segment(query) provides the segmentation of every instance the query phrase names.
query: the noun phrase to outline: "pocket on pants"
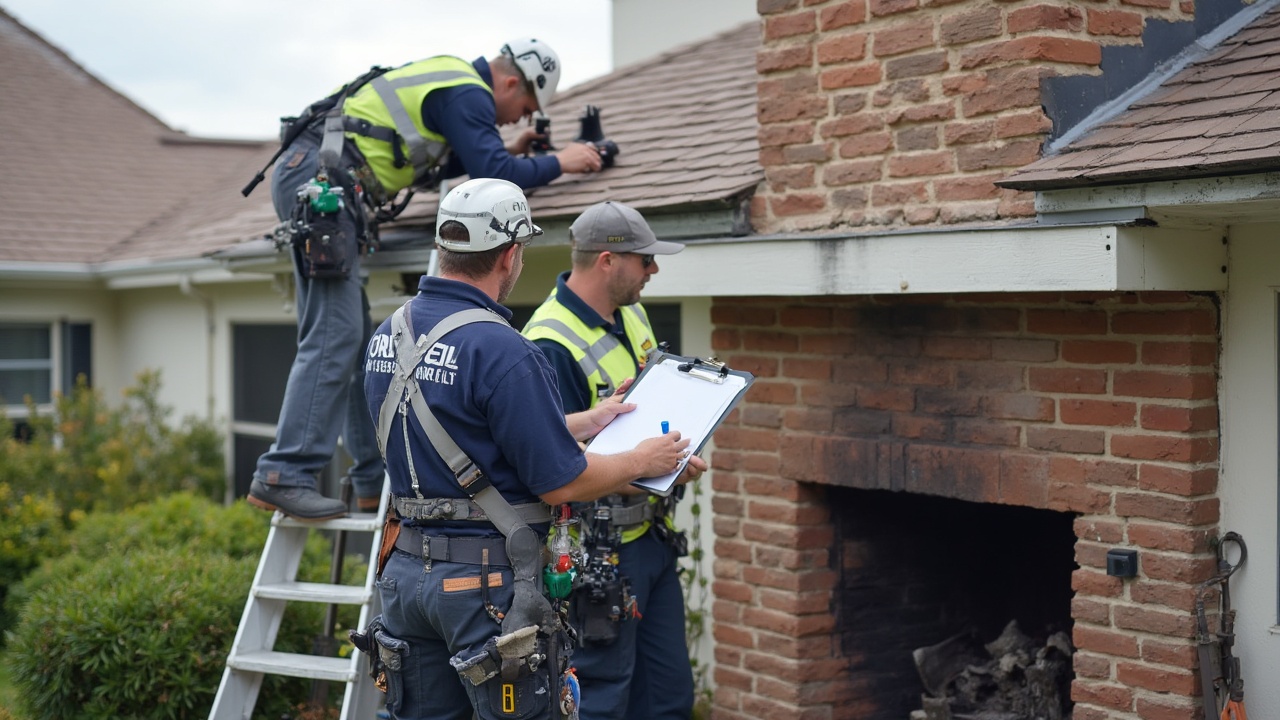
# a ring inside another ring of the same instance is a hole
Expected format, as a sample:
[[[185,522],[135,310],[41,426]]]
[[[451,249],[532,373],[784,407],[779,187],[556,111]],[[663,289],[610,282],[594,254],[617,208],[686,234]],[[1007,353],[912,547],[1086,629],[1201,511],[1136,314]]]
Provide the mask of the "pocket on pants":
[[[503,680],[501,676],[494,677],[477,687],[464,683],[480,718],[498,718],[514,720],[525,720],[546,712],[549,708],[550,694],[545,662],[537,672],[518,680],[511,682]]]

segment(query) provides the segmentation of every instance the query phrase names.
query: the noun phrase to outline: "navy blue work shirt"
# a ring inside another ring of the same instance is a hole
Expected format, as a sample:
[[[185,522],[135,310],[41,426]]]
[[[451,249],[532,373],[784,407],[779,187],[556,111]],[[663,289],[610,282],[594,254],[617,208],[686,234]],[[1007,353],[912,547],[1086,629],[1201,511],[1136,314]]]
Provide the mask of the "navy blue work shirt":
[[[443,169],[443,177],[450,178],[468,174],[471,178],[495,178],[507,180],[525,189],[546,185],[561,175],[560,163],[554,155],[514,156],[507,151],[497,127],[496,107],[492,93],[476,85],[465,84],[430,92],[422,103],[423,125],[446,138],[451,151],[448,162]],[[493,88],[493,77],[487,60],[479,58],[471,63],[487,85]]]
[[[594,394],[581,367],[567,348],[554,340],[544,338],[533,341],[546,357],[554,372],[561,401],[566,413],[571,414],[590,409]],[[632,354],[632,343],[627,339],[621,309],[616,309],[611,321],[607,321],[568,287],[566,282],[571,272],[565,270],[557,278],[556,299],[590,328],[601,327],[615,336],[619,342],[631,355],[636,368],[633,377],[639,374],[641,361]]]
[[[566,426],[552,371],[539,349],[508,325],[483,322],[466,325],[445,335],[414,370],[424,398],[449,435],[511,504],[536,502],[541,495],[565,486],[587,469],[586,457]],[[509,322],[510,312],[478,289],[466,283],[434,277],[424,277],[410,306],[414,332],[421,339],[441,320],[457,311],[479,307],[489,309]],[[466,497],[451,471],[429,443],[413,411],[409,411],[409,440],[421,494],[425,497]],[[375,424],[393,376],[395,357],[390,318],[382,323],[367,347],[365,388],[370,413]],[[414,498],[405,450],[401,416],[397,413],[385,448],[393,495]],[[496,533],[491,525],[472,522],[429,524],[447,530],[449,535]]]

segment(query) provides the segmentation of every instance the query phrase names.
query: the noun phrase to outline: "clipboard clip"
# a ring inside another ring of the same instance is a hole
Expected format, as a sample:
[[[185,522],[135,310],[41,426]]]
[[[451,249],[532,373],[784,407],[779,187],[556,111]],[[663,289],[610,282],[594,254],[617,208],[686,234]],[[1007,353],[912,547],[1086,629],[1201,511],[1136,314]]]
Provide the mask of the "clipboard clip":
[[[691,377],[695,377],[718,384],[722,384],[728,375],[729,370],[725,363],[718,361],[714,356],[705,360],[694,357],[688,362],[679,364],[676,370],[686,373]]]

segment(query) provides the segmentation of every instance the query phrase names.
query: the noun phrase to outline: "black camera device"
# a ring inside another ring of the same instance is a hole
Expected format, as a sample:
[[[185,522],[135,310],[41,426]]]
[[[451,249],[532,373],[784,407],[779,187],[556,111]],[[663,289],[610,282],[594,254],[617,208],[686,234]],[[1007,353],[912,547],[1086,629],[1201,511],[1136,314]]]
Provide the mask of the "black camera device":
[[[602,168],[612,167],[615,158],[620,152],[616,143],[606,138],[602,129],[599,108],[593,105],[586,105],[583,114],[579,117],[580,127],[579,134],[575,141],[593,146],[599,152],[602,162]],[[545,136],[545,140],[533,140],[530,144],[530,150],[536,154],[544,154],[557,149],[550,142],[550,117],[540,116],[535,121],[535,131],[540,135]]]

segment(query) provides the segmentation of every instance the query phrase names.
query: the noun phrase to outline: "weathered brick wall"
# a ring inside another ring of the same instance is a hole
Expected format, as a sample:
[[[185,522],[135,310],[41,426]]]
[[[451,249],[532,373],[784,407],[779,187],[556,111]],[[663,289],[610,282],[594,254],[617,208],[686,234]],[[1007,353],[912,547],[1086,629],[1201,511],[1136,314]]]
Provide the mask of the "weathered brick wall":
[[[715,301],[713,346],[720,358],[759,377],[746,399],[717,434],[714,458],[716,718],[853,718],[861,688],[834,638],[833,597],[838,581],[827,485],[893,490],[1075,513],[1077,569],[1074,573],[1075,720],[1191,720],[1196,714],[1192,589],[1214,569],[1208,545],[1218,519],[1216,370],[1218,313],[1213,298],[1182,293],[984,295],[915,297],[741,298]],[[1140,576],[1127,582],[1105,575],[1105,552],[1114,546],[1140,549]]]
[[[753,222],[758,231],[768,232],[866,226],[915,226],[997,221],[1034,215],[1033,194],[997,188],[994,181],[1039,157],[1043,139],[1053,127],[1041,108],[1041,82],[1048,77],[1098,73],[1104,45],[1139,43],[1146,19],[1187,20],[1195,10],[1190,0],[1091,0],[1087,2],[1009,0],[757,0],[765,35],[757,58],[761,161],[767,181],[754,199]]]

